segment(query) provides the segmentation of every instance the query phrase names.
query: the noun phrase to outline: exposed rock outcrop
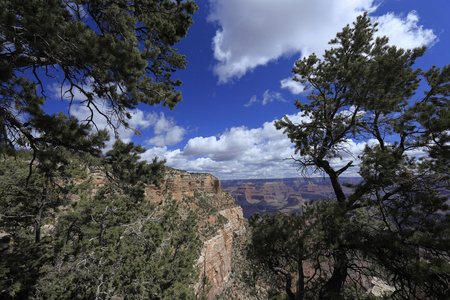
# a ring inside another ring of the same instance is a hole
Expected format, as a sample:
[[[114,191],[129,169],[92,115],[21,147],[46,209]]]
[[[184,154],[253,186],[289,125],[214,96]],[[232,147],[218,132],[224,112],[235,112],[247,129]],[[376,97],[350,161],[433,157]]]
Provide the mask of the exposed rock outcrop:
[[[167,168],[165,175],[158,186],[154,185],[145,186],[145,193],[146,199],[157,205],[164,205],[166,200],[173,199],[180,204],[181,210],[190,209],[198,213],[198,224],[200,237],[203,242],[200,256],[196,262],[200,272],[198,282],[194,287],[196,292],[201,292],[204,277],[210,283],[205,286],[209,288],[208,299],[214,299],[227,285],[230,277],[232,266],[232,257],[233,237],[245,231],[242,207],[235,204],[235,200],[229,193],[222,189],[220,180],[208,173],[190,173],[185,171]],[[97,172],[91,172],[89,178],[93,187],[92,191],[93,195],[107,180],[104,174]],[[9,243],[10,238],[0,231],[0,243]],[[79,200],[77,195],[73,195],[73,201]],[[45,227],[42,232],[51,230]],[[77,183],[85,182],[84,178]]]
[[[207,173],[190,173],[185,171],[168,168],[165,176],[158,186],[151,185],[146,187],[146,197],[151,201],[156,203],[164,200],[165,196],[170,193],[173,199],[180,202],[187,197],[194,197],[196,191],[201,191],[210,195],[216,198],[214,202],[215,206],[226,205],[232,205],[234,202],[233,198],[228,195],[222,188],[219,179]]]
[[[145,190],[147,199],[154,203],[163,203],[168,196],[198,212],[199,216],[199,229],[204,243],[197,263],[200,273],[198,282],[194,288],[199,293],[204,286],[204,277],[209,281],[209,289],[208,298],[213,299],[226,287],[230,277],[232,266],[232,255],[233,237],[245,231],[243,213],[242,208],[236,205],[231,195],[222,189],[220,181],[212,175],[205,173],[190,173],[180,170],[168,169],[164,178],[159,186],[147,186]]]
[[[222,291],[228,283],[232,267],[232,249],[234,236],[238,234],[242,234],[245,229],[242,209],[238,206],[233,208],[225,209],[218,213],[229,220],[223,227],[217,231],[217,234],[205,242],[198,262],[200,273],[200,281],[195,287],[196,291],[199,291],[202,287],[202,283],[201,279],[206,276],[211,284],[211,288],[208,294],[208,299],[212,299]]]

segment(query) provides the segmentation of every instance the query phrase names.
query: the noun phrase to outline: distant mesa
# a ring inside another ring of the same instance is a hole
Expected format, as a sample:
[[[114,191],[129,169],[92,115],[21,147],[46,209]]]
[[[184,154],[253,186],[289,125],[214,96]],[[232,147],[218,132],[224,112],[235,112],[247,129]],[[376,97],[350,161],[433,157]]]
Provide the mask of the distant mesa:
[[[243,208],[244,218],[250,217],[253,213],[257,212],[261,214],[274,214],[278,212],[289,213],[301,213],[306,201],[310,200],[327,199],[332,198],[334,194],[331,184],[327,179],[321,178],[285,178],[283,179],[253,179],[231,180],[221,180],[222,188],[233,196],[237,204]],[[344,183],[355,184],[359,182],[361,178],[355,177],[347,177],[340,180]],[[352,191],[349,187],[344,187],[344,192],[348,194]]]

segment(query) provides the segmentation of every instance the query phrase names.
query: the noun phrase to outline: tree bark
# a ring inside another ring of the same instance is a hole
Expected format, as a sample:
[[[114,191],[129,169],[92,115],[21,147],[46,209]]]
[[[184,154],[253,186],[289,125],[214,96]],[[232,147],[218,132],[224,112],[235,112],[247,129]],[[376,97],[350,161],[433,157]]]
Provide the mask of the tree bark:
[[[348,268],[347,263],[347,257],[344,250],[340,249],[334,254],[335,260],[333,272],[331,277],[324,285],[321,289],[319,296],[319,300],[334,300],[341,299],[340,292],[346,280],[348,274],[347,271]]]
[[[278,272],[284,275],[286,279],[285,287],[285,291],[289,298],[289,299],[294,300],[296,300],[296,296],[292,291],[291,289],[292,285],[292,275],[287,271],[286,270],[279,267],[275,267],[272,269],[276,272]]]
[[[340,174],[333,169],[330,165],[328,161],[320,159],[317,159],[315,163],[324,170],[327,175],[328,175],[332,185],[334,193],[335,193],[337,200],[339,203],[343,203],[346,199],[345,193],[344,193],[341,185],[339,182],[338,178]]]
[[[298,275],[299,277],[297,283],[297,289],[296,300],[303,300],[304,298],[304,280],[303,265],[303,261],[304,260],[300,259],[298,261]]]

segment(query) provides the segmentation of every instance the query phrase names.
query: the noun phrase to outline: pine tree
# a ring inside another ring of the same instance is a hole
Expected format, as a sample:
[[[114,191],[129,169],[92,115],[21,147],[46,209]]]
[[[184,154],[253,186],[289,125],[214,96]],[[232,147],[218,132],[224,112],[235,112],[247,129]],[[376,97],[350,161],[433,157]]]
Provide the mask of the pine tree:
[[[5,235],[0,246],[0,298],[5,299],[88,299],[117,297],[155,299],[196,299],[202,297],[194,293],[193,286],[198,277],[195,267],[201,245],[198,233],[197,214],[187,209],[182,209],[168,194],[163,205],[156,205],[145,198],[145,186],[149,184],[158,185],[164,174],[164,161],[154,160],[151,164],[140,160],[140,154],[146,150],[141,147],[117,140],[112,149],[100,157],[71,155],[69,150],[61,148],[53,149],[54,156],[59,153],[65,159],[54,165],[55,159],[47,160],[40,156],[33,174],[29,175],[29,160],[33,156],[29,150],[19,156],[6,158],[0,166],[0,183],[1,233]],[[93,182],[95,176],[101,182]]]
[[[70,152],[62,148],[58,148],[44,153],[39,152],[37,165],[33,173],[29,173],[29,161],[34,157],[30,151],[20,151],[16,157],[3,157],[0,166],[0,230],[4,237],[4,241],[0,248],[1,263],[0,268],[2,275],[0,281],[0,294],[2,298],[26,299],[33,291],[38,278],[44,274],[44,266],[50,262],[52,243],[51,232],[63,207],[70,202],[70,194],[76,185],[75,180],[82,178],[85,172],[80,164]],[[45,158],[52,155],[52,159]]]
[[[128,120],[138,104],[161,104],[173,109],[181,99],[180,80],[172,78],[173,73],[186,67],[186,59],[173,46],[186,35],[197,7],[194,1],[148,0],[139,1],[53,0],[0,0],[0,154],[3,160],[0,165],[0,233],[12,242],[0,244],[0,298],[24,299],[31,298],[67,299],[105,297],[113,295],[135,298],[186,298],[195,297],[189,285],[194,279],[194,261],[198,248],[195,214],[180,216],[175,203],[162,210],[144,200],[144,184],[157,184],[164,174],[164,162],[154,160],[151,164],[139,160],[144,148],[119,142],[105,155],[101,153],[108,135],[95,124],[94,117],[100,114],[115,131],[120,126],[129,127]],[[69,106],[80,105],[88,108],[90,115],[84,120],[78,120],[68,111],[50,115],[43,107],[56,98],[66,102]],[[81,174],[92,171],[93,165],[106,179],[106,184],[96,191]],[[52,83],[62,91],[59,97],[46,89]],[[51,225],[51,232],[42,233],[43,225]],[[26,149],[27,158],[19,157],[21,148]],[[136,260],[132,260],[128,253],[133,253]]]
[[[165,206],[159,207],[145,199],[144,188],[146,184],[157,184],[164,174],[161,167],[164,162],[155,161],[151,164],[140,160],[139,154],[145,150],[140,147],[116,141],[112,150],[108,151],[98,167],[105,180],[101,186],[92,186],[89,181],[84,182],[75,193],[81,198],[73,203],[67,214],[60,216],[54,235],[54,252],[51,263],[46,265],[46,273],[38,279],[34,296],[38,299],[109,299],[113,297],[121,297],[135,299],[196,299],[193,288],[196,277],[195,262],[199,255],[200,245],[197,226],[197,216],[191,211],[184,216],[180,215],[177,203],[168,198]]]
[[[286,117],[276,123],[277,129],[283,129],[294,144],[297,155],[294,159],[304,175],[319,173],[329,179],[334,191],[334,199],[310,203],[306,210],[302,225],[297,228],[302,234],[293,233],[280,248],[289,247],[292,253],[302,252],[313,273],[302,275],[298,273],[300,281],[295,295],[287,293],[290,299],[304,299],[313,296],[322,299],[342,299],[351,290],[361,296],[367,293],[367,286],[362,283],[376,276],[394,288],[390,296],[394,299],[444,299],[449,297],[450,266],[448,258],[450,253],[448,191],[449,136],[450,120],[449,115],[450,67],[433,68],[426,72],[413,68],[417,59],[424,54],[425,48],[405,50],[389,45],[387,37],[375,37],[376,25],[364,14],[351,26],[346,26],[330,43],[333,47],[326,51],[322,59],[313,54],[296,62],[293,69],[294,79],[306,85],[305,91],[311,91],[305,102],[296,100],[295,105],[302,113],[303,119],[298,125]],[[353,193],[347,196],[343,191],[341,177],[346,171],[358,167],[361,182],[353,187]],[[367,142],[364,151],[358,155],[350,152],[350,139]],[[428,90],[422,98],[416,95],[422,76],[426,79]],[[252,223],[256,233],[270,221],[263,219]],[[353,155],[358,162],[338,163],[345,155]],[[291,238],[306,247],[297,249]],[[422,157],[413,157],[410,152],[422,153]],[[296,222],[294,217],[287,224]],[[281,272],[272,272],[281,277]]]
[[[43,1],[0,0],[0,149],[2,153],[12,151],[16,148],[26,146],[38,152],[44,144],[78,147],[82,145],[66,143],[72,139],[69,132],[58,133],[55,129],[66,126],[63,122],[71,122],[74,118],[66,118],[46,113],[43,107],[50,98],[59,98],[71,105],[81,104],[90,110],[90,116],[81,125],[78,121],[70,125],[82,130],[88,125],[94,125],[94,115],[102,115],[110,126],[128,125],[127,121],[131,116],[130,111],[141,103],[151,105],[161,103],[173,109],[181,99],[181,93],[175,90],[182,82],[171,78],[175,70],[186,68],[186,59],[172,46],[185,36],[192,22],[191,15],[195,13],[197,6],[193,1],[150,0],[136,1],[110,0],[106,1],[86,0],[65,1],[61,0]],[[61,89],[61,95],[49,97],[53,92],[45,89],[53,83]],[[46,134],[46,140],[42,139],[41,134]],[[75,94],[81,95],[76,99]]]

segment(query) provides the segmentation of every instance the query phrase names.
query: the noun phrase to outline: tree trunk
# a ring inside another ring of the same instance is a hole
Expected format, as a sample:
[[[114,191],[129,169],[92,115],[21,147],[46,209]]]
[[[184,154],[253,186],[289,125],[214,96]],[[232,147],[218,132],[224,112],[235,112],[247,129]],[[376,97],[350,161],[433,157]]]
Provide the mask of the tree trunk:
[[[347,257],[344,250],[339,250],[334,254],[335,260],[333,272],[331,277],[325,284],[321,289],[319,297],[320,300],[332,300],[341,299],[340,293],[342,288],[345,283],[348,274],[347,271],[348,266],[347,265]]]
[[[343,203],[346,199],[346,197],[338,178],[340,174],[340,173],[336,172],[330,165],[328,161],[320,159],[317,159],[316,164],[323,169],[328,176],[331,182],[336,198],[339,203]],[[344,167],[345,168],[348,166]]]
[[[303,261],[304,260],[300,259],[298,261],[298,276],[299,276],[297,284],[297,289],[296,300],[303,300],[304,298],[304,280],[303,265]]]
[[[340,292],[344,284],[348,274],[347,271],[348,266],[347,265],[348,261],[347,256],[344,249],[339,248],[334,254],[334,265],[333,272],[331,277],[324,285],[321,289],[319,297],[320,300],[333,300],[340,299]],[[326,172],[329,177],[335,194],[338,202],[342,208],[346,209],[346,196],[338,179],[341,172],[337,172],[330,166],[329,162],[324,160],[320,160],[318,164]],[[346,165],[342,170],[346,169],[352,163]],[[340,212],[343,214],[342,217],[345,217],[345,212]],[[339,243],[341,242],[337,241]]]
[[[285,276],[286,281],[285,282],[285,291],[289,298],[289,299],[294,300],[296,300],[296,296],[292,291],[291,289],[292,285],[292,276],[289,272],[282,268],[276,267],[272,268],[275,272],[280,273]]]

